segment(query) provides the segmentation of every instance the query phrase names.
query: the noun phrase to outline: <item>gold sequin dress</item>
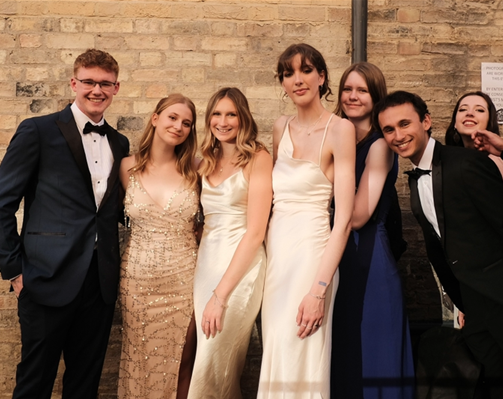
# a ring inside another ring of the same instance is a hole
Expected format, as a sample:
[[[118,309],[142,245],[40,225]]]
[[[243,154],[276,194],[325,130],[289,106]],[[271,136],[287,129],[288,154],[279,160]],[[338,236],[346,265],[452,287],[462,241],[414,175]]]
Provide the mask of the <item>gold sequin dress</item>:
[[[176,399],[179,367],[187,331],[193,312],[193,279],[197,253],[197,246],[193,229],[199,201],[197,191],[181,188],[174,193],[166,206],[162,207],[154,202],[142,186],[139,177],[132,174],[127,188],[125,202],[125,211],[130,220],[130,236],[121,264],[121,274],[119,295],[123,322],[122,335],[122,349],[119,375],[118,398],[165,399]]]
[[[242,169],[213,188],[203,175],[201,198],[205,219],[204,231],[201,240],[194,284],[195,314],[198,338],[196,357],[188,397],[190,399],[238,399],[242,398],[239,383],[245,360],[252,329],[261,305],[266,264],[265,249],[263,244],[258,250],[248,269],[228,299],[228,307],[225,311],[223,321],[223,330],[213,338],[206,339],[201,328],[202,314],[215,289],[229,265],[238,245],[246,231],[248,200],[248,184]]]

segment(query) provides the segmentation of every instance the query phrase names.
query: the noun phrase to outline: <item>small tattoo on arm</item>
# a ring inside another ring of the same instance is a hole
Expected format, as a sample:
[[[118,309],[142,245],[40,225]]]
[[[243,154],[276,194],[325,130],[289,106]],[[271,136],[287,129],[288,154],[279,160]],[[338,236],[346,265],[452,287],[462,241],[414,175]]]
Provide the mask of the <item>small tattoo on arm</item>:
[[[319,281],[318,284],[325,287],[327,286],[327,283],[323,282],[324,281]]]

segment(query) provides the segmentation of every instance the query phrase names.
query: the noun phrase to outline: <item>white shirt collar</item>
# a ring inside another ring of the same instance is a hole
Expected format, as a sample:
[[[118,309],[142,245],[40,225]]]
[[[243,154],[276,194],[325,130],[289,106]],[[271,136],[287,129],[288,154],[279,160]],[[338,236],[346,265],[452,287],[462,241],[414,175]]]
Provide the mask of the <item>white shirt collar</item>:
[[[412,164],[415,170],[415,168],[419,168],[425,170],[431,170],[432,168],[432,163],[435,144],[436,143],[434,139],[430,137],[421,159],[418,165]]]
[[[94,125],[100,126],[104,124],[104,118],[102,117],[99,123],[96,124],[96,123],[92,121],[89,117],[82,112],[77,105],[75,101],[71,106],[71,110],[73,114],[77,127],[81,135],[82,135],[83,130],[87,122],[91,122]]]

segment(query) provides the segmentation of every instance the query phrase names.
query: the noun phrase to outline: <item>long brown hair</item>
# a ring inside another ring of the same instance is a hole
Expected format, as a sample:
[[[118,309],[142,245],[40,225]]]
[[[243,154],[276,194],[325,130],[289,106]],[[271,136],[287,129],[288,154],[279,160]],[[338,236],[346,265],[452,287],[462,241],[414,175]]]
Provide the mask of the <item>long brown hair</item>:
[[[254,154],[265,147],[262,143],[257,140],[258,130],[257,125],[252,116],[247,99],[239,89],[234,87],[225,87],[216,92],[210,99],[207,106],[205,117],[205,133],[201,148],[202,155],[204,161],[200,170],[200,174],[208,176],[215,170],[218,160],[222,157],[220,141],[212,134],[210,125],[213,114],[218,102],[225,97],[229,98],[233,103],[236,108],[239,124],[239,128],[236,139],[236,151],[238,154],[236,166],[243,168],[252,160]]]
[[[176,163],[177,171],[189,182],[189,187],[194,188],[198,182],[198,175],[194,163],[194,159],[196,155],[197,147],[196,120],[196,109],[194,103],[188,98],[178,93],[174,93],[160,100],[157,105],[147,124],[139,143],[139,150],[135,155],[136,164],[129,170],[143,172],[150,157],[151,149],[155,132],[155,128],[152,123],[152,116],[155,114],[159,115],[167,108],[175,104],[184,104],[189,108],[192,114],[192,122],[189,135],[185,141],[175,147]]]
[[[374,109],[376,104],[387,95],[387,90],[385,78],[381,70],[373,64],[366,62],[359,62],[353,64],[345,70],[341,77],[338,92],[338,102],[334,112],[337,115],[343,118],[348,119],[342,108],[341,98],[347,78],[351,72],[357,72],[365,81],[373,103],[372,111],[370,117],[371,125],[372,129],[369,133],[380,130],[379,126],[375,126]]]
[[[330,84],[327,66],[325,60],[320,52],[313,47],[305,43],[291,44],[280,56],[278,60],[276,76],[282,84],[285,71],[292,71],[292,60],[298,53],[301,57],[301,66],[304,68],[307,64],[307,62],[311,63],[320,75],[324,74],[324,83],[319,88],[319,93],[320,99],[325,96],[325,100],[330,101],[328,97],[332,95],[332,91],[329,85]]]

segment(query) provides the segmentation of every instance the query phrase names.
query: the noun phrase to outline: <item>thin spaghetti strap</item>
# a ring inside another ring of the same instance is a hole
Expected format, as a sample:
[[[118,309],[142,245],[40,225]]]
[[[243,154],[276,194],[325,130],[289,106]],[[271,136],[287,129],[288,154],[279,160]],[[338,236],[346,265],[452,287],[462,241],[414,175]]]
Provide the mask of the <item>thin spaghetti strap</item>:
[[[319,166],[321,165],[322,151],[325,140],[328,127],[334,115],[333,113],[332,113],[326,125],[322,139],[321,145],[320,147],[318,164]]]
[[[285,123],[284,127],[280,141],[281,141],[286,130],[286,129],[290,122],[295,116],[296,115],[292,115],[288,117],[286,122]]]

